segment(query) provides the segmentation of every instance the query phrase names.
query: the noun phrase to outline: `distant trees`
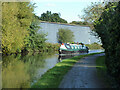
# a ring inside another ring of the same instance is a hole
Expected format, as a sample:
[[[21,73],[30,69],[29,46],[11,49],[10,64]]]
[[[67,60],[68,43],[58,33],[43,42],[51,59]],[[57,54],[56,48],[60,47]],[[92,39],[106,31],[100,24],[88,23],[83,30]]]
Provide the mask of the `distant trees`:
[[[56,13],[51,13],[51,11],[46,11],[46,13],[41,14],[40,20],[45,21],[54,22],[67,23],[67,21],[61,18],[60,19],[60,14]]]
[[[89,23],[84,21],[72,21],[70,24],[83,25],[89,25]]]
[[[74,35],[72,31],[68,29],[61,28],[61,30],[60,28],[57,34],[58,42],[60,43],[63,42],[61,43],[73,42],[74,40]]]

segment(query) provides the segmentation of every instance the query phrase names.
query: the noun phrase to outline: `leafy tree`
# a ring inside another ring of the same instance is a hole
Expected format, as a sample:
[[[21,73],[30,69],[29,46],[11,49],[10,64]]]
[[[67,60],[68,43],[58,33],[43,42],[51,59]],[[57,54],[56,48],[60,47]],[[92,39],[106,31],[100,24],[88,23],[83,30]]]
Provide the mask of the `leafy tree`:
[[[24,46],[25,45],[24,42],[24,37],[25,39],[26,35],[27,37],[29,32],[27,30],[31,24],[33,15],[33,8],[30,4],[29,2],[5,2],[3,3],[2,4],[2,48],[4,49],[2,49],[5,54],[5,52],[8,53],[15,53],[16,51],[20,51]]]
[[[40,18],[33,13],[34,7],[34,5],[33,5],[28,2],[13,2],[15,3],[11,2],[6,2],[2,4],[2,10],[3,8],[2,12],[3,16],[2,21],[2,34],[3,32],[2,37],[3,35],[2,40],[2,47],[3,53],[14,53],[21,52],[21,50],[27,50],[31,49],[33,50],[37,49],[35,50],[40,50],[44,48],[45,41],[46,39],[46,35],[42,33],[38,33],[39,27],[40,29],[39,22],[40,24],[39,19]]]
[[[94,2],[96,3],[91,3],[91,5],[86,8],[84,8],[83,12],[84,10],[84,15],[80,17],[80,14],[79,17],[80,18],[84,20],[84,22],[88,22],[90,27],[91,27],[92,30],[94,30],[94,27],[93,22],[98,19],[99,19],[101,15],[104,10],[104,8],[106,4],[106,2],[101,2],[103,3],[99,2]],[[97,35],[95,33],[92,34]]]
[[[70,24],[83,25],[90,25],[90,23],[83,21],[72,21]]]
[[[94,29],[98,34],[100,38],[101,36],[101,38],[103,45],[104,49],[105,47],[106,59],[106,64],[108,72],[111,76],[115,78],[115,79],[118,83],[118,88],[120,85],[120,57],[119,59],[120,55],[120,15],[119,17],[120,13],[120,1],[119,3],[115,2],[113,3],[110,2],[105,6],[105,10],[104,11],[98,20],[95,21],[94,24],[95,29]],[[117,85],[114,86],[117,87]]]
[[[91,3],[91,5],[86,8],[84,8],[84,15],[82,16],[82,20],[83,18],[85,22],[93,23],[93,22],[99,18],[104,10],[104,5],[105,7],[106,3],[101,2],[103,3],[99,2],[98,3],[94,2],[96,3]]]
[[[40,20],[45,21],[54,22],[67,23],[67,21],[61,18],[60,19],[60,14],[56,13],[53,13],[52,15],[51,11],[47,11],[46,13],[41,14]]]
[[[72,31],[68,29],[64,29],[63,28],[59,29],[59,32],[57,34],[58,41],[59,43],[64,42],[62,43],[73,42],[74,40],[74,35]]]
[[[33,50],[39,50],[43,49],[46,39],[45,36],[46,38],[46,34],[42,33],[38,33],[38,31],[40,28],[39,23],[40,23],[37,17],[34,15],[34,18],[31,24],[29,30],[28,28],[29,34],[29,36],[25,38],[25,44],[26,42],[24,50],[28,50],[26,51]]]

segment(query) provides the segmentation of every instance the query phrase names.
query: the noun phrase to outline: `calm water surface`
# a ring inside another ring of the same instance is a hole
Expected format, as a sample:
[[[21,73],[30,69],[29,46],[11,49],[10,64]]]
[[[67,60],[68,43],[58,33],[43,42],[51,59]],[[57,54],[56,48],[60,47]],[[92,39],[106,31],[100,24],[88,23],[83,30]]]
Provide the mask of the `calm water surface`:
[[[99,41],[101,40],[97,38],[92,34],[93,32],[90,28],[90,27],[85,26],[73,25],[69,25],[59,24],[53,23],[49,23],[45,22],[47,23],[41,23],[40,25],[41,29],[39,29],[39,32],[42,32],[48,34],[46,38],[47,38],[47,42],[54,43],[58,43],[57,36],[58,30],[61,28],[67,29],[66,28],[71,30],[75,36],[74,38],[74,42],[83,42],[85,44],[91,44],[95,42],[97,43],[101,43]]]
[[[23,56],[19,55],[15,56],[16,55],[7,56],[3,57],[3,61],[2,68],[3,69],[2,74],[2,87],[5,88],[30,88],[32,84],[36,82],[41,76],[42,75],[48,70],[56,65],[56,63],[60,62],[61,60],[59,56],[60,55],[55,54],[51,54],[43,53],[45,54],[41,54],[29,55]],[[101,50],[93,50],[91,51],[90,52],[90,53],[101,52]],[[76,56],[74,55],[70,55],[72,56],[70,57]],[[69,58],[70,56],[66,57]],[[83,53],[86,54],[88,53]]]

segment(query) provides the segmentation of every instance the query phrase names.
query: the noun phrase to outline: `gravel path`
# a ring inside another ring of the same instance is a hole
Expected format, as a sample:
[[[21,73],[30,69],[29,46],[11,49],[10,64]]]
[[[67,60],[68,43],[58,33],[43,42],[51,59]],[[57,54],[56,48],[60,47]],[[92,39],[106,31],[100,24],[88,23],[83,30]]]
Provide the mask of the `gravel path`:
[[[103,81],[99,79],[97,75],[96,64],[96,62],[95,61],[98,56],[102,56],[105,54],[103,53],[101,54],[99,54],[90,56],[83,58],[75,64],[71,70],[65,75],[59,87],[60,88],[105,88],[105,86],[103,82],[101,82]]]

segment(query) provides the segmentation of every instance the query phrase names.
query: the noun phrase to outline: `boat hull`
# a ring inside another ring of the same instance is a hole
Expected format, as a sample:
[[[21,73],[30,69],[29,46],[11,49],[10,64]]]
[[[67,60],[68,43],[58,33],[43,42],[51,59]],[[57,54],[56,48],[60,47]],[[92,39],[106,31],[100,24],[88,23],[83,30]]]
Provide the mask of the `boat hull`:
[[[88,53],[90,51],[86,50],[73,51],[62,50],[58,50],[59,52],[59,54],[67,54],[80,53]]]

